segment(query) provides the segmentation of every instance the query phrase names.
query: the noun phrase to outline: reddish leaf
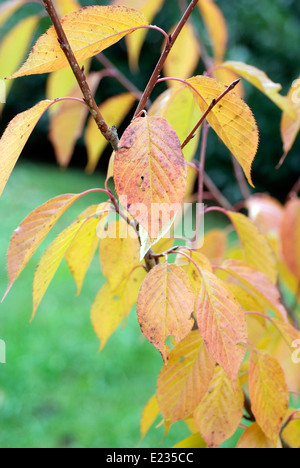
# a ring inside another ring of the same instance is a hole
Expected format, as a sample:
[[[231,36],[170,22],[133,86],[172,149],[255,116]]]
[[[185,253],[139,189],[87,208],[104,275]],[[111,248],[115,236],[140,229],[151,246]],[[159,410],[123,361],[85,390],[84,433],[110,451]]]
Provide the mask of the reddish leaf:
[[[247,343],[247,327],[243,311],[241,307],[229,289],[226,288],[226,284],[209,271],[202,270],[202,280],[200,292],[196,304],[196,312],[197,320],[200,332],[210,353],[214,358],[224,369],[233,382],[236,380],[238,372],[246,352],[242,345],[243,343]]]
[[[114,164],[114,179],[118,196],[123,198],[123,203],[129,212],[148,232],[151,238],[155,238],[178,210],[185,194],[186,187],[187,165],[182,152],[179,140],[175,132],[165,119],[158,117],[136,118],[122,136],[119,146],[120,150],[116,152]]]
[[[161,353],[165,361],[169,353],[169,349],[166,343],[167,339],[170,335],[174,337],[175,342],[181,341],[190,331],[194,322],[191,316],[194,310],[194,296],[192,287],[186,273],[179,267],[175,265],[169,265],[165,263],[154,267],[147,276],[143,283],[138,297],[137,310],[138,318],[142,331],[147,338]]]
[[[285,261],[287,264],[290,270],[300,282],[300,198],[289,201],[284,210],[281,234],[282,253]]]

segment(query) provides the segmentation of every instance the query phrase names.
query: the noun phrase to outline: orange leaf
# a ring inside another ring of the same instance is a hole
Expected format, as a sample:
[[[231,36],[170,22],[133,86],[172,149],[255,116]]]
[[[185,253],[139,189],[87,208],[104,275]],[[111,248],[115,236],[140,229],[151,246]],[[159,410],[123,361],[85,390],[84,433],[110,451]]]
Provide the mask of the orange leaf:
[[[226,212],[234,225],[240,240],[244,254],[245,260],[252,266],[266,275],[272,280],[273,284],[276,284],[277,280],[278,272],[277,260],[266,236],[260,232],[256,225],[246,216],[240,213],[232,212]]]
[[[200,332],[210,353],[221,367],[222,366],[232,381],[236,380],[238,372],[246,352],[242,345],[243,343],[247,343],[247,326],[243,311],[241,307],[229,289],[226,288],[226,284],[209,271],[202,270],[202,278],[201,289],[196,304],[196,316]]]
[[[160,409],[165,420],[169,420],[171,424],[179,420],[184,419],[190,416],[207,392],[214,373],[215,366],[215,362],[208,352],[205,346],[204,341],[198,330],[192,332],[178,344],[174,347],[169,356],[167,364],[163,367],[159,375],[157,385],[157,397]]]
[[[228,33],[227,28],[226,21],[222,12],[218,6],[211,0],[199,0],[198,5],[200,12],[202,16],[211,41],[214,53],[214,57],[217,61],[222,60],[225,54],[228,38]]]
[[[194,308],[194,296],[192,287],[186,273],[179,267],[175,265],[161,264],[153,268],[147,276],[143,283],[138,297],[137,310],[138,318],[142,331],[146,337],[161,353],[165,361],[169,353],[169,349],[166,343],[168,336],[173,336],[176,343],[182,340],[191,330],[194,322],[191,318]]]
[[[158,117],[150,117],[136,118],[125,131],[120,141],[119,148],[115,155],[114,168],[114,180],[118,196],[123,198],[122,204],[129,212],[148,232],[151,238],[156,238],[159,233],[181,207],[180,205],[184,197],[186,188],[187,166],[180,146],[180,142],[175,132],[165,119]]]
[[[215,263],[221,260],[224,256],[226,251],[227,241],[227,236],[225,231],[220,229],[215,229],[208,231],[205,235],[203,245],[198,251],[207,257]]]
[[[207,118],[208,122],[232,153],[235,157],[242,167],[250,185],[253,185],[251,177],[251,170],[252,164],[258,149],[259,136],[256,122],[250,109],[247,105],[238,95],[231,91],[213,109],[209,114]],[[201,97],[193,91],[195,99],[203,113],[205,112],[213,100],[218,98],[225,90],[226,86],[209,77],[203,76],[196,76],[186,81],[195,88]]]
[[[64,213],[81,195],[79,194],[66,194],[53,198],[29,214],[14,232],[10,242],[7,257],[7,266],[9,279],[9,283],[6,295],[9,291],[16,280],[25,267],[32,256],[57,221]]]
[[[61,167],[66,167],[68,166],[73,155],[76,142],[81,135],[88,112],[88,109],[84,102],[80,102],[73,100],[67,100],[62,103],[57,113],[55,113],[51,119],[49,138],[54,148],[57,161]],[[93,95],[95,93],[99,83],[100,77],[98,73],[91,73],[86,79]],[[78,98],[82,98],[82,94],[77,84],[71,91],[72,97]]]
[[[276,442],[280,432],[289,403],[289,396],[284,373],[277,360],[270,355],[263,351],[253,351],[250,357],[249,372],[249,389],[252,406],[252,411],[259,425],[269,439]]]
[[[279,318],[283,318],[286,319],[286,311],[280,302],[281,298],[280,293],[275,285],[271,282],[270,278],[246,263],[238,260],[228,260],[224,262],[222,266],[226,271],[239,280],[242,285],[253,294],[257,301],[267,309],[273,310]]]
[[[254,423],[246,429],[239,441],[236,448],[243,449],[267,449],[282,448],[279,438],[276,443],[269,439],[267,437],[260,427],[257,423]]]
[[[293,275],[300,281],[300,198],[295,198],[287,203],[284,209],[282,226],[281,233],[281,241],[282,251],[283,257]]]
[[[215,374],[208,391],[197,408],[194,413],[194,419],[199,432],[210,448],[216,448],[232,436],[237,429],[242,419],[244,406],[244,398],[241,386],[238,380],[234,385],[221,367],[216,367]]]
[[[61,21],[62,26],[65,31],[71,47],[76,57],[79,62],[95,55],[117,42],[128,33],[133,31],[134,28],[147,25],[147,22],[141,13],[125,7],[113,6],[89,6],[66,15]],[[9,79],[27,75],[36,74],[47,73],[61,69],[69,66],[68,62],[57,40],[57,36],[53,25],[45,34],[40,37],[31,52],[25,64],[15,73]]]
[[[19,114],[11,121],[0,139],[0,195],[1,195],[13,169],[26,143],[38,121],[46,110],[54,102],[46,100],[40,102],[32,108],[24,112]]]

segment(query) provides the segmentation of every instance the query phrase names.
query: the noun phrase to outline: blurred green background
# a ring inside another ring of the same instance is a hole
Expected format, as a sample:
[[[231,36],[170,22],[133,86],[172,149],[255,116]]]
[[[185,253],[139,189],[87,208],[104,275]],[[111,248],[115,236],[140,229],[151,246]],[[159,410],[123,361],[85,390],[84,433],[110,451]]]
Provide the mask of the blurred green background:
[[[31,289],[34,270],[43,250],[60,230],[88,204],[101,201],[100,197],[91,196],[80,201],[66,214],[34,257],[0,308],[0,338],[7,342],[7,364],[0,366],[0,447],[170,447],[189,434],[183,424],[175,424],[166,438],[162,427],[150,431],[143,441],[139,441],[139,420],[143,406],[154,393],[156,379],[162,363],[160,356],[141,334],[133,311],[126,329],[117,331],[109,341],[102,353],[98,352],[99,343],[91,327],[89,312],[93,299],[103,283],[98,258],[94,260],[80,296],[75,298],[76,288],[65,264],[61,266],[33,322],[28,324],[31,313]],[[299,49],[300,27],[300,2],[295,0],[240,0],[234,3],[221,0],[217,2],[224,12],[228,22],[230,38],[227,59],[244,61],[263,69],[273,81],[282,83],[284,92],[288,91],[292,81],[300,75]],[[70,169],[63,171],[57,168],[52,148],[47,138],[48,120],[44,117],[29,141],[0,201],[1,224],[0,237],[0,296],[4,293],[6,286],[5,258],[10,236],[19,223],[31,210],[59,193],[78,192],[104,184],[104,175],[110,150],[106,153],[93,176],[85,175],[86,154],[82,139],[78,143]],[[267,191],[283,201],[300,174],[300,137],[297,141],[284,166],[278,172],[274,169],[283,152],[279,131],[281,112],[260,93],[250,86],[246,86],[246,100],[255,114],[261,133],[260,146],[255,164],[253,177],[258,191]],[[15,114],[28,108],[45,97],[46,76],[33,76],[15,81],[0,122],[0,134]],[[159,56],[161,36],[155,32],[150,32],[142,52],[139,75],[131,75],[128,68],[125,46],[123,41],[111,48],[106,55],[142,90]],[[240,200],[240,193],[233,176],[229,154],[215,137],[210,137],[207,170],[226,196],[233,202]],[[180,16],[176,0],[166,0],[164,7],[154,22],[168,31]],[[11,27],[23,17],[42,9],[38,4],[27,4],[0,29],[0,41]],[[97,94],[98,103],[124,90],[115,81],[106,79]],[[43,18],[36,37],[49,25],[49,19]],[[82,5],[105,4],[109,2],[82,0]],[[158,85],[153,94],[153,99],[164,89],[164,85]],[[199,16],[194,14],[201,35],[202,27]],[[197,73],[204,72],[200,64]],[[95,62],[94,69],[99,69],[99,65]]]

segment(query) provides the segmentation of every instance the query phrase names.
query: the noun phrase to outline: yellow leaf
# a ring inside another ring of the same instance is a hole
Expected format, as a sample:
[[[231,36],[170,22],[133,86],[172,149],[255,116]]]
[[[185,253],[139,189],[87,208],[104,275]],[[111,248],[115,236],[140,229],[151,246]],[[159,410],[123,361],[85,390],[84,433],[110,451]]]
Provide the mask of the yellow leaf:
[[[157,14],[160,10],[165,0],[115,0],[111,3],[114,5],[123,5],[127,7],[135,9],[139,11],[144,14],[145,18],[151,23]],[[126,41],[128,50],[129,62],[131,69],[136,72],[138,71],[138,63],[141,50],[147,33],[147,29],[143,29],[136,32],[135,36],[126,35]]]
[[[67,14],[77,10],[80,8],[80,3],[79,3],[75,0],[53,0],[53,2],[58,13],[60,17],[67,15]]]
[[[278,273],[278,267],[276,258],[266,236],[260,232],[256,225],[247,217],[241,213],[231,212],[226,212],[234,225],[240,240],[244,254],[245,260],[252,266],[266,275],[272,280],[273,284],[276,284]]]
[[[215,68],[212,73],[211,76],[215,78],[218,81],[223,83],[227,86],[228,86],[239,78],[239,75],[238,75],[234,72],[228,68],[226,68],[222,67],[220,63],[216,62],[215,64]],[[241,80],[235,88],[234,88],[236,93],[243,99],[244,99],[245,95],[243,83]]]
[[[198,293],[200,289],[201,285],[201,278],[200,274],[195,265],[192,261],[182,255],[178,254],[176,261],[177,265],[184,269],[187,274],[196,293]],[[182,250],[183,253],[185,253],[201,268],[211,272],[212,274],[212,268],[209,259],[204,255],[200,252],[196,251]]]
[[[136,11],[125,7],[111,6],[89,6],[69,14],[62,18],[61,22],[62,26],[65,31],[72,49],[78,61],[82,61],[95,55],[117,42],[123,37],[135,28],[148,25],[143,15]],[[15,73],[8,78],[14,78],[27,75],[36,74],[47,73],[61,69],[69,66],[68,62],[58,42],[56,33],[53,25],[45,34],[40,37],[31,52],[25,64]]]
[[[39,263],[34,276],[33,287],[33,307],[32,320],[40,303],[64,256],[68,248],[85,221],[84,219],[82,220],[77,220],[71,225],[59,234],[59,235],[46,250]]]
[[[43,114],[52,103],[49,100],[40,102],[32,108],[18,115],[11,121],[0,139],[0,195],[1,195],[13,169],[26,143],[38,121]]]
[[[0,78],[3,79],[14,72],[21,64],[31,44],[33,34],[38,24],[39,20],[39,16],[31,16],[22,20],[7,33],[0,45],[0,64],[1,62]],[[6,84],[6,96],[8,96],[9,91],[13,83],[8,81]]]
[[[226,250],[227,242],[227,236],[225,231],[220,229],[214,229],[207,232],[204,237],[204,241],[199,251],[201,253],[210,259],[214,263],[218,262],[224,258]]]
[[[140,423],[140,427],[141,437],[143,438],[149,430],[150,428],[153,424],[158,416],[160,412],[157,400],[156,395],[153,395],[147,403],[144,408],[142,414]]]
[[[175,43],[164,65],[164,74],[168,77],[175,77],[183,79],[190,78],[197,67],[201,52],[199,44],[195,35],[193,26],[189,23],[186,23],[181,32],[179,38]],[[170,80],[168,83],[169,86],[182,86],[178,82]],[[171,36],[176,28],[175,25],[170,32]]]
[[[14,232],[10,242],[7,257],[7,266],[9,278],[9,284],[6,295],[18,277],[23,270],[34,253],[57,221],[64,213],[80,196],[80,194],[65,194],[52,199],[35,210],[30,214],[25,219]]]
[[[197,329],[191,333],[172,349],[167,362],[163,367],[160,372],[157,383],[157,396],[159,407],[164,418],[172,423],[190,416],[207,392],[214,373],[215,366],[215,362],[208,352],[205,346],[204,341]]]
[[[221,267],[224,269],[235,278],[253,295],[260,305],[264,307],[266,313],[270,309],[281,319],[286,318],[287,314],[286,311],[280,302],[281,298],[280,293],[275,285],[271,282],[270,278],[248,264],[238,260],[226,260]]]
[[[140,247],[137,235],[132,227],[127,224],[123,219],[110,223],[105,233],[106,237],[100,241],[100,258],[102,273],[108,281],[112,290],[118,287],[128,276],[131,272],[139,263],[139,255]]]
[[[76,142],[81,136],[85,121],[88,114],[88,109],[85,103],[72,100],[67,100],[62,103],[58,111],[51,117],[49,138],[54,148],[57,161],[61,167],[67,167],[69,164],[73,155]],[[95,93],[99,83],[100,78],[98,73],[91,73],[86,79],[93,95]],[[71,91],[72,96],[76,98],[82,98],[82,94],[77,84]]]
[[[235,381],[246,351],[241,344],[247,344],[247,326],[243,311],[239,303],[227,287],[225,283],[208,271],[202,269],[202,277],[201,288],[196,303],[196,314],[198,326],[201,334],[210,353],[221,367],[222,366],[232,381]]]
[[[1,4],[0,6],[0,27],[4,24],[7,19],[19,8],[25,3],[24,0],[8,0]]]
[[[200,435],[197,433],[195,433],[173,446],[173,448],[198,448],[203,449],[207,448],[207,445]]]
[[[94,330],[100,340],[100,350],[103,349],[107,341],[120,324],[128,315],[136,300],[141,283],[144,278],[146,273],[140,268],[134,271],[117,289],[112,290],[110,284],[106,283],[101,289],[97,295],[91,309],[91,319]]]
[[[291,272],[297,279],[300,283],[300,198],[295,198],[288,202],[284,209],[282,226],[281,233],[281,240],[282,254],[285,261],[288,267]]]
[[[242,167],[250,185],[253,185],[251,177],[251,170],[252,164],[258,149],[259,135],[257,125],[251,110],[243,100],[235,93],[230,91],[209,114],[207,118],[208,122],[232,153],[235,157]],[[201,97],[193,91],[194,97],[200,108],[203,113],[205,112],[213,100],[218,98],[225,90],[226,86],[209,77],[203,76],[197,76],[187,80],[188,83],[194,87]]]
[[[77,81],[71,68],[69,67],[51,73],[47,80],[46,91],[46,95],[47,99],[54,100],[63,97],[74,96],[74,91],[78,85]],[[88,75],[90,69],[91,59],[87,59],[79,65],[84,68],[85,75]],[[60,102],[57,102],[55,106],[51,106],[49,110],[50,116],[58,112],[59,108],[63,105],[64,101]]]
[[[202,16],[211,41],[214,54],[214,58],[217,60],[223,60],[224,55],[225,55],[228,38],[228,33],[227,28],[226,21],[222,12],[218,6],[211,0],[199,0],[198,5],[200,12]]]
[[[297,418],[297,419],[290,421],[284,430],[283,429],[282,435],[283,439],[288,443],[290,447],[295,449],[299,449],[300,445],[300,412]],[[292,408],[288,410],[288,417],[296,411]]]
[[[194,417],[196,425],[202,437],[210,448],[216,448],[232,436],[237,429],[242,419],[244,406],[244,396],[239,381],[233,384],[221,367],[216,367],[215,374],[208,391],[197,408],[194,413]]]
[[[82,287],[85,276],[96,251],[99,241],[96,230],[99,220],[95,218],[91,218],[85,222],[85,223],[75,236],[65,255],[65,259],[77,285],[77,295],[79,295]]]
[[[160,95],[150,108],[148,114],[151,116],[158,116],[166,119],[176,132],[181,143],[182,144],[191,131],[199,121],[202,115],[199,108],[188,89],[184,86],[169,89]],[[186,160],[190,162],[194,157],[198,147],[200,134],[198,130],[195,136],[187,146],[182,150]]]
[[[119,148],[115,155],[114,168],[114,178],[117,195],[123,199],[121,203],[127,210],[148,232],[151,239],[155,239],[160,232],[170,221],[181,207],[186,188],[187,166],[181,149],[179,140],[175,132],[165,119],[158,117],[146,117],[134,120],[125,131],[120,141]]]
[[[291,114],[286,111],[283,113],[281,123],[281,134],[283,143],[284,153],[282,160],[283,161],[292,147],[300,130],[300,99],[299,95],[300,87],[300,77],[296,80],[295,80],[289,92],[287,97],[290,101],[293,107],[295,112],[295,116],[289,115]]]
[[[118,128],[130,110],[136,98],[132,93],[124,93],[110,98],[100,105],[99,108],[109,126],[115,125]],[[106,139],[101,134],[97,125],[92,117],[90,117],[85,134],[85,141],[88,157],[88,164],[86,169],[90,173],[94,171],[101,156],[108,143]]]
[[[246,429],[239,441],[236,448],[243,449],[267,449],[282,448],[279,438],[276,443],[269,439],[262,430],[257,423],[254,423]]]
[[[279,84],[275,83],[261,70],[253,66],[243,63],[244,62],[227,61],[222,64],[222,67],[228,68],[236,73],[248,81],[263,93],[271,100],[282,110],[288,112],[292,116],[296,115],[294,111],[290,101],[287,97],[280,95],[279,92],[283,87]]]
[[[280,432],[289,403],[289,395],[283,370],[276,359],[264,351],[253,351],[250,357],[249,374],[249,388],[251,403],[251,408],[257,422],[263,431],[270,440],[276,442]]]
[[[251,295],[247,290],[240,286],[236,284],[232,283],[226,283],[227,287],[233,294],[245,311],[254,311],[264,313],[264,309],[259,303],[254,296]],[[264,324],[264,320],[262,317],[263,322]]]
[[[142,331],[146,337],[161,353],[165,361],[169,353],[169,349],[166,343],[167,338],[172,335],[176,344],[182,340],[191,330],[194,322],[191,318],[194,308],[194,296],[191,284],[185,272],[179,267],[175,265],[161,264],[152,269],[148,274],[142,285],[138,298],[137,309],[138,318]]]

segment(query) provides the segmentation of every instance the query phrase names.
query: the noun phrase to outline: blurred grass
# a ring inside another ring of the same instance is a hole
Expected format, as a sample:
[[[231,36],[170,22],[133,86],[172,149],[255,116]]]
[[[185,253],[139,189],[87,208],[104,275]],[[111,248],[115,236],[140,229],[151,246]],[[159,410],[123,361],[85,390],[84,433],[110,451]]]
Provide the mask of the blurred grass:
[[[107,447],[170,447],[188,435],[185,425],[179,424],[171,428],[169,436],[165,437],[163,428],[152,429],[142,442],[139,441],[139,422],[142,409],[155,390],[156,379],[162,363],[159,354],[141,335],[134,311],[133,310],[126,328],[118,330],[109,341],[102,353],[98,353],[99,343],[90,323],[89,312],[94,297],[104,282],[97,257],[92,264],[81,295],[77,298],[75,285],[66,265],[61,266],[42,303],[33,322],[29,325],[32,304],[31,290],[34,271],[42,252],[54,236],[86,206],[104,198],[90,195],[76,204],[64,217],[30,262],[0,308],[0,338],[6,341],[7,364],[0,365],[0,448]],[[98,176],[87,177],[82,171],[72,170],[64,172],[52,166],[23,164],[16,168],[0,201],[1,222],[0,241],[0,294],[4,293],[7,283],[5,257],[12,232],[30,211],[58,194],[70,192],[80,192],[92,187],[103,186],[104,181]]]

